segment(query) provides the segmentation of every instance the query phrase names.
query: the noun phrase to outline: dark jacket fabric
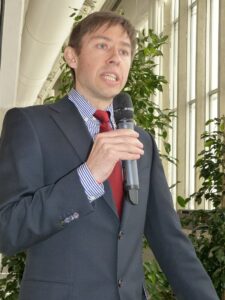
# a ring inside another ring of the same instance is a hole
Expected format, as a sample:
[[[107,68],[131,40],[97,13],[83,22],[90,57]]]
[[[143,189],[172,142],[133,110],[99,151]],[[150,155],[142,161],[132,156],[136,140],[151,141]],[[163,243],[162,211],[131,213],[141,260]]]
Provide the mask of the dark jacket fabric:
[[[138,205],[132,205],[125,194],[122,220],[118,218],[108,182],[104,182],[105,194],[91,204],[88,200],[76,171],[77,167],[86,161],[93,143],[85,124],[75,106],[66,97],[55,104],[24,108],[9,109],[4,121],[0,145],[0,251],[7,254],[14,254],[20,251],[27,251],[27,258],[19,300],[138,300],[147,299],[144,289],[144,277],[142,263],[142,239],[145,235],[160,265],[167,276],[178,299],[189,300],[211,300],[218,299],[208,276],[197,258],[192,246],[183,233],[176,213],[173,208],[171,197],[154,140],[151,136],[139,128],[134,128],[139,132],[141,141],[144,145],[145,154],[138,162],[138,169],[140,185]]]

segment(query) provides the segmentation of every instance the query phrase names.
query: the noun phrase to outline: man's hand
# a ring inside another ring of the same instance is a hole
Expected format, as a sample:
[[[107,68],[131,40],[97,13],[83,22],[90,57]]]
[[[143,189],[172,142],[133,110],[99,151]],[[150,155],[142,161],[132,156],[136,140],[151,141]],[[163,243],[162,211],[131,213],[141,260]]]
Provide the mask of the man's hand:
[[[143,145],[138,139],[139,134],[133,130],[129,129],[119,129],[115,130],[99,133],[96,137],[90,154],[86,163],[90,171],[97,182],[102,183],[108,178],[112,171],[116,163],[120,160],[136,160],[140,158],[144,154]]]

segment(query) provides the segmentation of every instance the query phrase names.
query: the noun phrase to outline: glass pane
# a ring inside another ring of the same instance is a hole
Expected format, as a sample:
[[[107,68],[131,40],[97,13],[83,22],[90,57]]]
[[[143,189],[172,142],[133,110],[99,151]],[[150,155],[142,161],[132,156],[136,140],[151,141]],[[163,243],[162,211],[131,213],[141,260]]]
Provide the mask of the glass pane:
[[[219,0],[211,0],[210,23],[211,43],[211,47],[210,45],[211,50],[210,52],[211,62],[210,85],[210,89],[211,91],[217,88],[218,88],[218,51],[219,25]]]
[[[216,93],[212,95],[211,95],[209,99],[209,117],[210,119],[217,118],[218,116],[218,94]],[[212,209],[214,208],[212,202],[210,201],[205,200],[205,208],[208,209]],[[213,131],[217,130],[217,126],[214,124],[210,124],[208,129],[206,130]]]
[[[217,93],[213,94],[210,98],[210,118],[214,118],[218,117],[218,94]]]
[[[192,7],[191,16],[190,37],[190,80],[190,87],[189,92],[190,90],[190,95],[189,100],[191,100],[195,99],[196,78],[196,31],[197,13],[197,6]]]
[[[206,114],[206,121],[210,119],[217,118],[219,113],[218,108],[218,93],[211,94],[208,100]],[[214,125],[212,124],[209,125],[211,126],[206,129],[208,130],[215,130]]]
[[[172,31],[172,35],[171,39],[172,39],[171,59],[170,76],[171,80],[170,99],[170,109],[175,109],[177,106],[177,91],[178,65],[178,22],[175,22]]]
[[[179,14],[179,0],[173,0],[172,3],[172,21],[174,21],[178,18]]]
[[[141,21],[137,27],[139,31],[145,30],[146,34],[148,31],[148,27],[149,29],[148,24],[148,19],[146,18],[142,20],[142,23]]]
[[[170,153],[173,158],[176,158],[177,152],[176,153],[177,143],[177,119],[175,118],[173,118],[171,126],[173,127],[169,130],[169,142],[171,146],[171,153]],[[176,172],[177,168],[175,164],[169,163],[168,170],[168,181],[170,186],[176,183],[177,179]],[[171,191],[174,204],[174,207],[176,207],[176,186],[171,189]]]
[[[163,31],[164,21],[164,5],[163,1],[159,1],[157,2],[156,3],[156,16],[157,14],[156,23],[156,33],[159,34]]]
[[[212,119],[218,117],[218,94],[216,93],[212,95],[211,96],[209,100],[209,118]],[[218,129],[214,126],[216,125],[210,124],[210,126],[209,130],[212,131]]]
[[[194,166],[195,162],[195,103],[194,103],[189,106],[189,129],[188,144],[187,142],[188,148],[188,170],[187,179],[188,177],[187,183],[187,187],[188,195],[191,195],[195,190],[195,170]],[[194,209],[195,205],[193,200],[189,204],[189,208],[192,209]]]

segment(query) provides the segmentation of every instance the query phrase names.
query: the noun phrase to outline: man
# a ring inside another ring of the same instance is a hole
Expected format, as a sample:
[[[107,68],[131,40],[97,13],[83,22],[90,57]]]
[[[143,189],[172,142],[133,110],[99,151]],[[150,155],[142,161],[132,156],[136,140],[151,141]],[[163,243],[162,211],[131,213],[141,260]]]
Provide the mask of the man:
[[[0,248],[3,253],[12,254],[23,250],[27,250],[27,257],[20,295],[20,300],[140,300],[147,299],[142,266],[142,237],[144,233],[153,251],[170,282],[178,299],[193,300],[207,300],[218,299],[210,280],[196,256],[192,246],[182,232],[179,221],[173,207],[170,194],[153,138],[139,128],[109,130],[115,127],[112,100],[123,88],[127,79],[135,49],[135,31],[132,25],[125,19],[112,13],[98,12],[88,16],[73,30],[68,46],[65,50],[65,59],[74,73],[75,83],[71,92],[60,101],[52,105],[9,110],[5,118],[0,148],[0,202]],[[138,205],[133,205],[122,190],[122,202],[115,204],[119,188],[119,182],[115,192],[111,178],[116,170],[121,174],[121,160],[138,160],[138,168],[140,185]],[[107,110],[110,115],[111,127],[102,132],[104,126],[98,115]]]

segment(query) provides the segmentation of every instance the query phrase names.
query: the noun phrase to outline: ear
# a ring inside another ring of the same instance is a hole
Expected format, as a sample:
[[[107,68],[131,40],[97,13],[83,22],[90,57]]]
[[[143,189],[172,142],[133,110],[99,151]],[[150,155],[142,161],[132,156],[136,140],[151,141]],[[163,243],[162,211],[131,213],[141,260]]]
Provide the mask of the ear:
[[[74,49],[72,48],[73,47],[67,46],[64,51],[64,57],[67,64],[68,64],[70,68],[75,69],[76,69],[77,65],[77,56]]]

